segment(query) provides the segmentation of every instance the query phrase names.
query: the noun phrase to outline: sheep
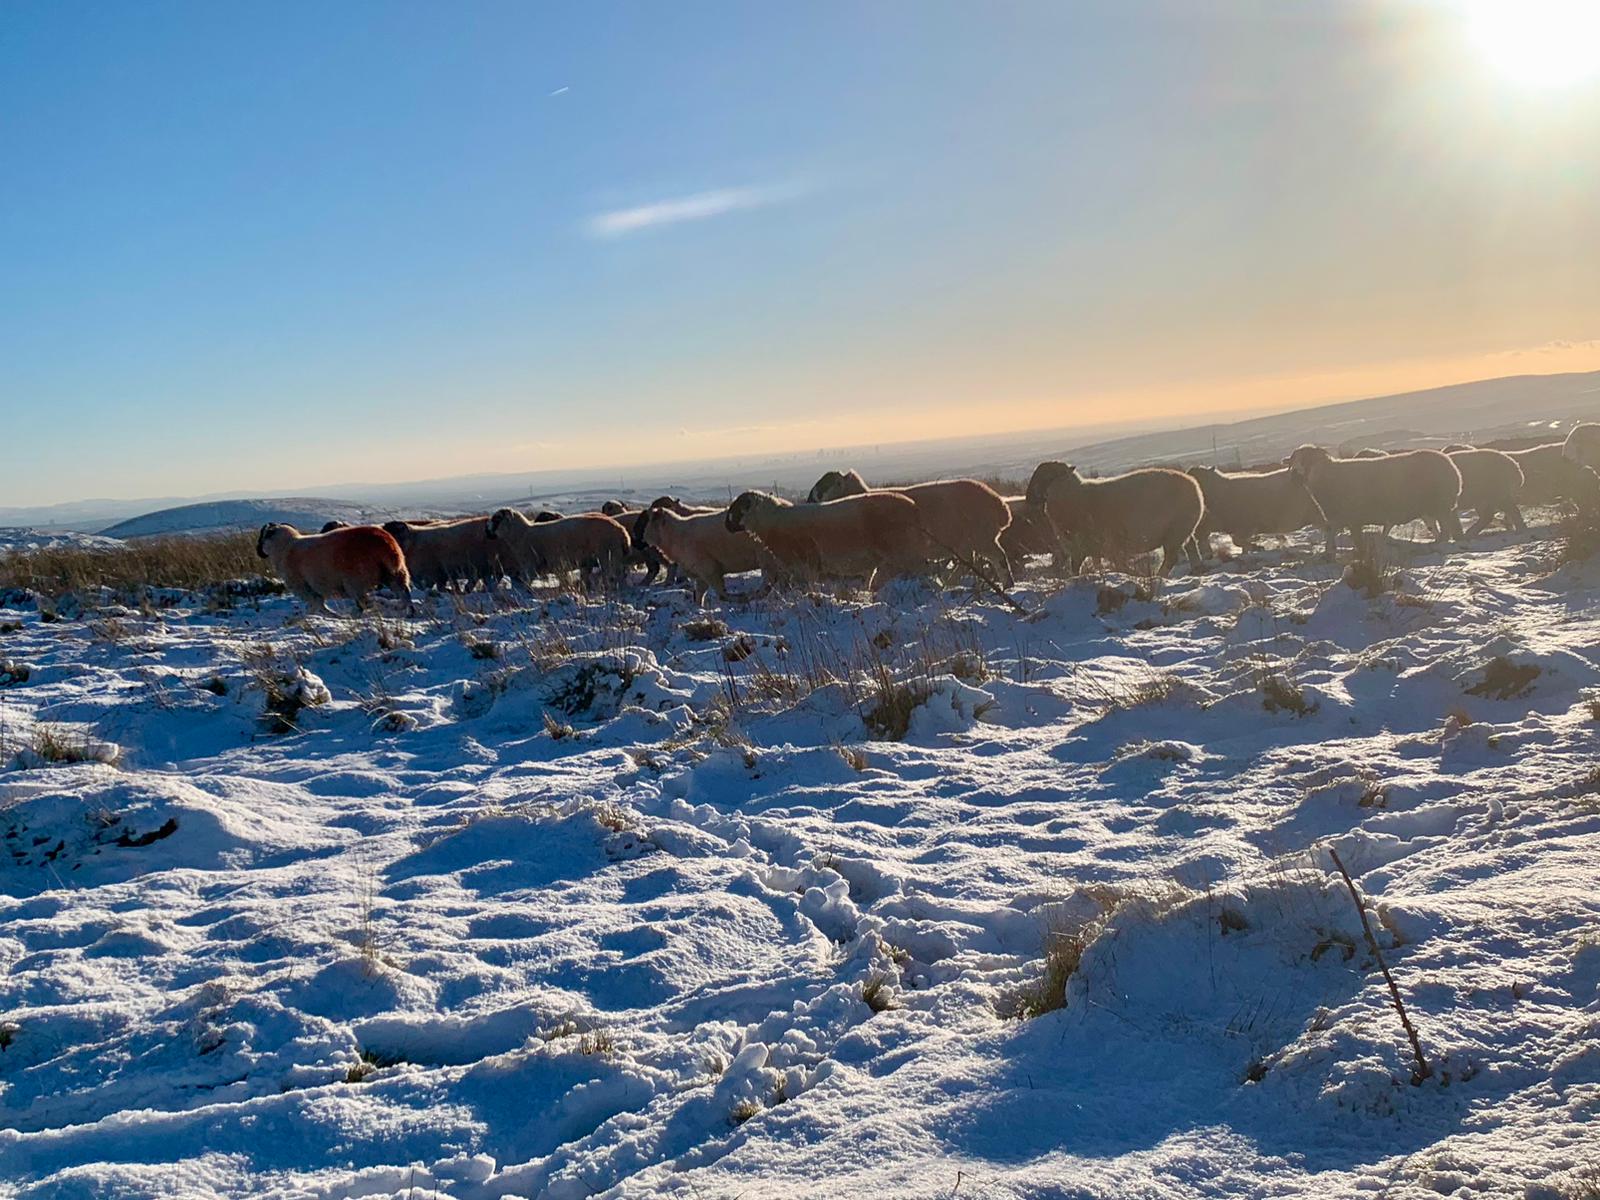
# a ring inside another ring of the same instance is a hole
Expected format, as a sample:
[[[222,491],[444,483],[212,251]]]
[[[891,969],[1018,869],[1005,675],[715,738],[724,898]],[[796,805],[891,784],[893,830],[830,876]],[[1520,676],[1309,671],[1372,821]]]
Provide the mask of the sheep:
[[[1058,546],[1045,514],[1023,496],[1004,497],[1011,518],[1010,522],[1000,536],[999,543],[1011,564],[1020,564],[1030,555],[1054,554]]]
[[[652,509],[659,508],[667,508],[682,516],[690,516],[715,512],[722,512],[726,510],[717,507],[690,505],[671,495],[662,495],[654,500],[648,507]]]
[[[1380,459],[1390,457],[1390,452],[1378,448],[1366,447],[1356,451],[1350,457],[1356,459]]]
[[[392,535],[405,553],[412,580],[419,587],[444,589],[454,586],[470,591],[479,582],[491,590],[510,565],[499,548],[490,544],[484,533],[485,516],[477,515],[445,520],[390,521],[382,527]]]
[[[1461,492],[1457,505],[1458,509],[1474,509],[1477,518],[1466,536],[1477,536],[1499,516],[1503,516],[1509,528],[1520,531],[1526,527],[1518,505],[1524,482],[1523,470],[1515,458],[1501,451],[1489,449],[1464,448],[1445,451],[1457,468],[1461,478]]]
[[[1587,511],[1600,510],[1600,479],[1593,470],[1566,456],[1564,443],[1549,443],[1507,452],[1523,472],[1524,484],[1519,497],[1522,506],[1551,506],[1567,502]]]
[[[1600,468],[1600,424],[1586,422],[1576,425],[1569,433],[1563,445],[1563,457],[1569,461],[1593,469]]]
[[[616,501],[608,501],[602,507],[599,514],[608,516],[622,524],[629,534],[631,548],[629,565],[637,564],[646,567],[646,574],[642,582],[646,585],[652,584],[665,568],[668,583],[676,582],[676,573],[657,548],[645,542],[642,536],[645,522],[651,510],[629,510]]]
[[[1068,569],[1075,574],[1089,556],[1125,563],[1132,556],[1159,549],[1163,552],[1159,573],[1165,576],[1176,566],[1178,556],[1186,551],[1193,571],[1201,568],[1193,537],[1204,513],[1204,499],[1198,482],[1181,472],[1163,468],[1147,468],[1103,479],[1086,480],[1069,464],[1053,461],[1039,464],[1029,482],[1026,495],[1030,502],[1043,508],[1057,539],[1068,554]]]
[[[1259,534],[1287,534],[1309,526],[1322,527],[1325,515],[1302,477],[1284,467],[1269,472],[1232,474],[1204,465],[1190,468],[1188,474],[1199,484],[1204,499],[1204,513],[1195,538],[1201,558],[1209,557],[1211,533],[1227,533],[1241,548],[1250,544]]]
[[[1386,528],[1420,518],[1436,520],[1443,536],[1459,542],[1463,534],[1456,509],[1461,493],[1461,473],[1449,457],[1436,450],[1405,451],[1372,459],[1337,459],[1320,447],[1307,445],[1294,450],[1287,463],[1307,484],[1324,512],[1325,557],[1333,559],[1337,529],[1350,529],[1353,541],[1364,526],[1377,525]]]
[[[720,598],[726,599],[725,576],[760,569],[767,577],[773,573],[774,559],[750,533],[730,531],[723,511],[714,511],[684,517],[668,507],[653,507],[644,513],[639,523],[636,536],[689,578],[695,601],[702,604],[708,590],[714,589]]]
[[[259,530],[256,550],[291,591],[313,611],[328,614],[327,600],[342,597],[352,600],[359,610],[365,610],[371,591],[383,586],[410,605],[410,578],[402,550],[390,534],[374,526],[345,527],[326,533],[307,535],[288,524],[268,523]]]
[[[618,584],[627,568],[631,545],[628,531],[615,519],[594,512],[543,522],[532,521],[513,508],[500,508],[489,518],[484,528],[486,537],[503,545],[524,576],[529,578],[551,574],[562,575],[569,571],[598,571],[603,581]]]
[[[804,577],[866,577],[870,583],[881,583],[896,575],[924,572],[932,549],[920,523],[916,503],[895,492],[869,492],[836,500],[798,506],[760,491],[746,491],[735,499],[722,518],[731,533],[748,532],[758,539],[785,572]]]
[[[330,519],[320,528],[319,533],[325,534],[338,529],[349,528],[349,523],[338,519]]]
[[[1013,520],[1009,506],[992,488],[974,479],[951,479],[882,490],[898,493],[914,501],[924,530],[933,546],[976,572],[983,570],[979,564],[986,563],[1003,585],[1010,587],[1015,581],[1008,556],[1000,544],[1000,537]],[[869,493],[872,489],[856,471],[828,471],[818,480],[807,497],[808,503],[826,502],[846,496]]]
[[[562,512],[554,510],[542,509],[537,512],[532,519],[533,523],[545,523],[565,519],[566,514]]]

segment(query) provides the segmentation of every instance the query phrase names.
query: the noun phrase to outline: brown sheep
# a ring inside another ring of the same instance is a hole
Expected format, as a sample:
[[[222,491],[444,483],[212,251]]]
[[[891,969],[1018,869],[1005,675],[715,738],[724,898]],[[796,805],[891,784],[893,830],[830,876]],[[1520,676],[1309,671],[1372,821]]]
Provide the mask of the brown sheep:
[[[603,581],[619,584],[628,567],[631,540],[625,527],[614,519],[600,514],[582,514],[546,522],[534,522],[513,508],[501,508],[489,518],[484,530],[488,539],[504,546],[525,577],[597,571]]]
[[[1348,529],[1354,541],[1364,526],[1390,527],[1418,519],[1437,521],[1443,535],[1459,542],[1463,534],[1456,511],[1461,492],[1461,474],[1449,457],[1435,450],[1406,451],[1371,459],[1336,459],[1322,448],[1308,445],[1296,449],[1288,460],[1289,467],[1304,479],[1324,512],[1325,557],[1333,558],[1338,529]]]
[[[1011,564],[1022,564],[1029,555],[1054,555],[1057,549],[1056,541],[1045,514],[1023,496],[1004,498],[1012,519],[1000,536],[999,544]]]
[[[668,507],[648,509],[641,519],[637,536],[689,578],[696,602],[703,602],[707,590],[714,589],[720,598],[726,599],[725,576],[761,569],[769,577],[774,565],[773,558],[750,533],[729,531],[724,512],[718,511],[683,517]]]
[[[319,533],[325,534],[335,530],[350,527],[349,523],[338,519],[330,519],[320,528]]]
[[[985,563],[1007,588],[1015,582],[1008,557],[999,539],[1012,520],[1011,511],[1004,499],[990,487],[974,479],[950,479],[881,490],[897,493],[916,502],[919,518],[934,549],[979,572]],[[822,476],[808,494],[808,503],[824,502],[872,491],[857,471],[829,471]]]
[[[1518,505],[1524,483],[1523,471],[1515,458],[1499,450],[1466,448],[1446,452],[1461,475],[1461,492],[1457,508],[1474,510],[1477,518],[1466,536],[1475,536],[1481,533],[1498,517],[1503,516],[1509,528],[1520,531],[1526,527]]]
[[[1071,465],[1048,461],[1037,466],[1026,490],[1029,501],[1042,507],[1066,553],[1068,569],[1075,574],[1090,556],[1124,565],[1134,556],[1158,549],[1163,552],[1159,572],[1165,575],[1175,567],[1180,554],[1187,553],[1192,570],[1201,569],[1193,537],[1204,514],[1203,494],[1195,480],[1179,471],[1162,468],[1143,469],[1103,479],[1084,480]]]
[[[747,532],[755,536],[785,572],[802,578],[835,577],[864,577],[871,583],[882,583],[897,575],[922,573],[926,569],[931,548],[921,528],[916,503],[894,492],[873,492],[820,503],[797,506],[761,491],[747,491],[735,499],[722,518],[732,533]]]
[[[375,526],[344,527],[324,534],[305,535],[288,524],[268,523],[258,532],[257,555],[267,560],[284,584],[313,611],[328,614],[328,599],[348,598],[364,611],[371,592],[383,586],[410,604],[410,580],[403,553],[393,537]]]
[[[1208,466],[1194,466],[1188,472],[1202,490],[1205,511],[1196,534],[1197,547],[1202,558],[1210,557],[1210,538],[1213,533],[1225,533],[1243,549],[1261,534],[1285,535],[1310,526],[1322,527],[1325,515],[1302,477],[1284,467],[1261,473],[1229,474]]]
[[[1600,479],[1593,470],[1565,456],[1564,443],[1550,443],[1507,452],[1523,471],[1524,483],[1519,499],[1522,505],[1542,507],[1570,503],[1590,512],[1600,507]]]
[[[488,540],[484,531],[485,515],[432,521],[390,521],[382,527],[395,538],[405,554],[413,581],[419,587],[444,589],[456,587],[469,591],[479,583],[491,590],[501,577],[512,573],[506,555]]]

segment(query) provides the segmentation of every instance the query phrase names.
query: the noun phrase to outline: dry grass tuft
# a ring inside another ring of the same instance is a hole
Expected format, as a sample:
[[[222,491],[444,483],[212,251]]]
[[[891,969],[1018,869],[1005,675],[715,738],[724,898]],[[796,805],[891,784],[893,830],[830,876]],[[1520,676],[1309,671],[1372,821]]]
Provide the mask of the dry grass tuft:
[[[255,553],[255,534],[242,532],[206,537],[173,537],[141,539],[113,548],[55,547],[0,556],[0,587],[28,588],[48,598],[105,587],[127,595],[148,587],[197,590],[232,580],[249,579],[262,575],[262,561]]]
[[[1054,929],[1046,931],[1043,971],[1039,978],[1021,990],[1015,997],[1013,1014],[1020,1019],[1027,1020],[1064,1008],[1068,983],[1079,967],[1089,942],[1085,929]]]
[[[1317,711],[1319,706],[1316,701],[1308,699],[1304,690],[1285,675],[1278,673],[1267,673],[1262,676],[1259,683],[1263,706],[1269,712],[1288,712],[1300,718]]]

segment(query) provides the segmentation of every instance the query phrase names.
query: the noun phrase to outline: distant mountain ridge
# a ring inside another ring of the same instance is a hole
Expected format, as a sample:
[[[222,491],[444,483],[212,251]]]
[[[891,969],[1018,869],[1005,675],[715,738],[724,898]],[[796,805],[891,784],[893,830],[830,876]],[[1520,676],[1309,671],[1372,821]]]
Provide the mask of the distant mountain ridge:
[[[163,509],[120,522],[102,531],[103,536],[122,539],[167,535],[253,530],[269,522],[288,523],[306,532],[314,532],[329,520],[338,519],[350,524],[362,524],[391,519],[393,512],[346,501],[316,498],[268,498],[209,501]]]
[[[108,537],[127,538],[256,528],[267,521],[284,521],[310,531],[332,518],[358,524],[395,517],[490,511],[502,505],[585,512],[611,496],[641,503],[667,492],[691,500],[723,502],[750,486],[803,494],[825,469],[851,467],[876,484],[963,475],[1021,482],[1042,459],[1062,459],[1102,474],[1158,463],[1212,463],[1225,467],[1277,461],[1306,441],[1347,449],[1527,438],[1557,440],[1578,420],[1600,420],[1600,372],[1505,377],[1199,425],[1084,440],[1093,435],[1061,428],[1035,431],[614,469],[535,471],[372,486],[368,497],[216,498],[145,512],[99,530]],[[0,520],[22,525],[52,525],[67,512],[89,509],[100,501],[35,509],[0,509]],[[336,490],[348,497],[357,485],[341,485]]]

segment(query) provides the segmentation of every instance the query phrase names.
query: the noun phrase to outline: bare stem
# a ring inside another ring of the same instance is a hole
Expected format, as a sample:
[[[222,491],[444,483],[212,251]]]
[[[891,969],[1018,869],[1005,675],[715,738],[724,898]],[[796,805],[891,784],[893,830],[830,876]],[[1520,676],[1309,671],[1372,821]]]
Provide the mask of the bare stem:
[[[1399,990],[1379,947],[1355,884],[1337,852],[1330,845],[1329,855],[1343,879],[1358,913],[1368,947],[1377,962],[1389,989],[1394,1007],[1409,1040],[1416,1063],[1411,1081],[1414,1086],[1419,1085],[1433,1074],[1424,1054],[1418,1034],[1408,1015]]]

